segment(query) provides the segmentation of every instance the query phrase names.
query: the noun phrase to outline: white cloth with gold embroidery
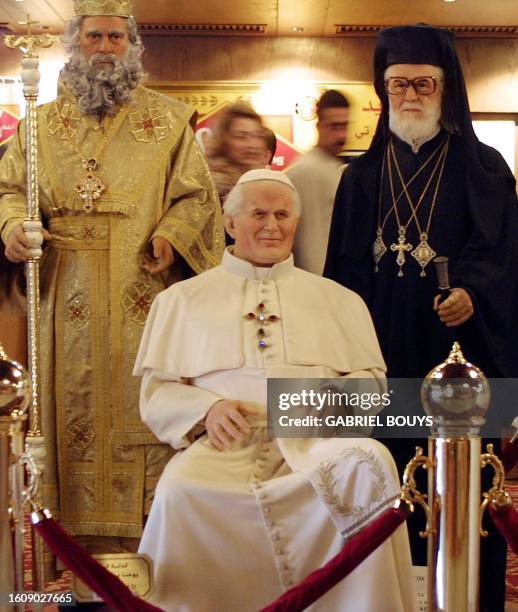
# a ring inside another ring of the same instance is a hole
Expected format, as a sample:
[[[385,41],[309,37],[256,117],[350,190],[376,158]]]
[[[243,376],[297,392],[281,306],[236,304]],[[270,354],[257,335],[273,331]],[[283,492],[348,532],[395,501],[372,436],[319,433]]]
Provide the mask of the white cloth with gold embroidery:
[[[221,266],[160,293],[154,302],[138,354],[135,373],[143,375],[141,394],[141,416],[158,438],[182,450],[172,458],[161,477],[139,550],[153,558],[156,588],[152,602],[169,611],[257,611],[339,552],[344,540],[388,506],[399,491],[398,476],[390,454],[381,444],[371,439],[268,439],[265,425],[266,377],[298,377],[377,376],[382,385],[384,365],[367,309],[358,296],[332,282],[295,268],[291,258],[270,268],[256,268],[226,252]],[[343,581],[316,603],[312,610],[368,612],[399,612],[413,610],[410,558],[406,530],[403,526]],[[260,414],[250,420],[251,432],[227,452],[216,451],[205,434],[189,446],[188,435],[216,400],[223,398],[237,399],[256,407]],[[258,349],[257,322],[242,316],[255,310],[262,301],[267,315],[277,314],[281,320],[265,325],[267,347],[263,352]]]

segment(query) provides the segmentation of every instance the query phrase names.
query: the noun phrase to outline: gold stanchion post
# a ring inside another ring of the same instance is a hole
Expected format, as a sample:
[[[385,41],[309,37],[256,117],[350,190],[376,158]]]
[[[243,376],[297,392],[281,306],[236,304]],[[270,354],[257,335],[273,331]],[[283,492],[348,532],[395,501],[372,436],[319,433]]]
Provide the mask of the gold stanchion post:
[[[24,467],[21,459],[24,443],[24,430],[31,393],[29,377],[25,369],[15,361],[9,360],[0,343],[0,593],[4,598],[9,593],[23,590],[24,567],[23,562],[24,524],[23,508],[24,502]],[[8,602],[0,601],[0,609],[11,609]]]
[[[484,422],[490,399],[489,383],[482,371],[464,358],[459,343],[455,341],[447,359],[428,374],[422,385],[421,398],[426,414],[433,417],[433,424],[428,446],[428,458],[418,447],[416,456],[408,464],[404,475],[403,498],[412,503],[421,505],[426,512],[427,520],[426,530],[420,534],[428,539],[428,612],[479,612],[479,600],[480,536],[488,535],[481,530],[481,520],[485,507],[496,499],[503,499],[507,496],[503,490],[503,467],[500,460],[493,453],[489,444],[487,453],[481,455],[480,429]],[[491,465],[496,473],[490,492],[481,493],[481,467]],[[419,466],[428,470],[428,496],[421,494],[416,488],[414,474]]]

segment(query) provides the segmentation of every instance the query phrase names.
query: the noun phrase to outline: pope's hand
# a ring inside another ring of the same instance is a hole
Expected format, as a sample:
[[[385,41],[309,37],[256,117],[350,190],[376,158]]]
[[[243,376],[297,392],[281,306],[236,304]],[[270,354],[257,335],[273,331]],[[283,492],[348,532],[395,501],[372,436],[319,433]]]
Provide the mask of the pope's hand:
[[[5,246],[5,254],[8,260],[14,263],[26,262],[29,258],[40,257],[42,253],[41,246],[44,240],[50,240],[52,237],[48,231],[42,228],[41,222],[37,221],[24,221],[14,227],[9,234]]]
[[[234,400],[219,400],[210,408],[205,418],[205,425],[209,439],[214,446],[220,451],[230,448],[233,440],[241,440],[245,434],[250,431],[250,427],[244,417],[247,414],[253,415],[257,414],[257,410],[253,409],[241,402]]]
[[[164,238],[160,236],[157,236],[152,239],[152,247],[153,255],[147,254],[144,257],[143,268],[152,274],[156,274],[165,270],[174,263],[174,253],[172,245]]]
[[[467,321],[474,314],[474,308],[472,300],[468,292],[462,288],[453,288],[448,298],[440,303],[441,296],[437,295],[434,300],[434,310],[437,311],[440,319],[448,327],[455,327]]]

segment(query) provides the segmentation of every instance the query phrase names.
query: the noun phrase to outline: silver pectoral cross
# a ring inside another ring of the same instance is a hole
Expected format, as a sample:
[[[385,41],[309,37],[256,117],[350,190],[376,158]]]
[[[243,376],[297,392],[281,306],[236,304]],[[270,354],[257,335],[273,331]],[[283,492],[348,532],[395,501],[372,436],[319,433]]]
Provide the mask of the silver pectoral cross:
[[[396,261],[399,267],[398,277],[403,277],[403,272],[402,268],[406,261],[405,256],[405,252],[411,251],[413,247],[412,244],[406,242],[405,228],[400,226],[399,231],[398,243],[393,243],[390,247],[393,252],[397,252],[397,256]]]

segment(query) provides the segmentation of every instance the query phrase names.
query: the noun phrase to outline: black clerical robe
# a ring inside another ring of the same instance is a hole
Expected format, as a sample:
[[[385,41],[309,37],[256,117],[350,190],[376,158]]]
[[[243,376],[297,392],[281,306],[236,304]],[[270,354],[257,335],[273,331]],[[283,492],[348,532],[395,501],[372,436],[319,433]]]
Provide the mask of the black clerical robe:
[[[449,257],[451,286],[466,288],[474,302],[475,313],[471,319],[455,329],[467,359],[481,367],[488,376],[518,376],[518,360],[509,341],[518,324],[516,302],[516,280],[518,276],[518,210],[513,176],[499,152],[477,142],[478,151],[458,136],[452,136],[428,231],[428,242],[437,254]],[[379,146],[353,162],[346,170],[337,193],[324,275],[359,293],[371,311],[390,377],[424,377],[430,369],[444,360],[451,346],[451,332],[439,319],[433,308],[433,298],[438,293],[436,273],[432,262],[425,268],[426,276],[420,276],[421,267],[407,250],[402,277],[398,277],[397,253],[390,248],[398,239],[398,222],[394,213],[390,214],[383,229],[383,239],[387,248],[376,273],[372,250],[379,218],[382,222],[393,203],[387,171],[384,172],[379,216],[381,178],[384,147]],[[406,143],[394,137],[394,148],[403,177],[406,183],[445,139],[446,135],[443,131],[414,153]],[[430,164],[407,188],[415,207],[436,161],[434,157]],[[437,179],[436,175],[417,213],[422,230],[427,226]],[[400,224],[405,225],[412,214],[405,194],[398,201]],[[407,227],[407,241],[415,248],[419,243],[419,231],[413,219]],[[399,179],[394,172],[395,193],[398,197],[402,189]]]
[[[518,377],[518,354],[516,336],[518,325],[518,210],[514,177],[500,154],[494,149],[475,141],[452,136],[429,228],[428,241],[437,254],[449,257],[451,287],[463,287],[470,293],[476,311],[470,320],[454,329],[467,359],[480,366],[487,376]],[[385,145],[380,140],[367,153],[350,164],[343,176],[336,196],[324,275],[359,293],[365,300],[371,312],[390,377],[423,377],[446,358],[453,342],[451,331],[439,319],[433,308],[434,296],[439,292],[433,262],[425,268],[426,276],[420,276],[421,268],[410,252],[406,252],[402,278],[398,276],[397,253],[389,248],[397,242],[399,224],[406,225],[411,213],[405,194],[398,201],[399,222],[394,214],[389,215],[382,232],[387,251],[381,259],[376,273],[372,249],[378,225],[393,205],[387,170],[381,176]],[[482,543],[481,566],[481,611],[504,612],[506,544],[492,525],[488,525],[492,537]],[[414,153],[406,143],[394,137],[394,147],[404,180],[408,181],[447,136],[443,131]],[[423,446],[424,440],[402,439],[385,439],[385,443],[393,453],[401,473],[413,454],[416,443]],[[426,541],[417,536],[424,526],[424,517],[416,513],[409,521],[414,564],[426,564]],[[425,169],[409,186],[409,193],[415,207],[431,172]],[[434,180],[418,211],[421,229],[427,227],[435,186]],[[408,224],[406,238],[414,248],[419,244],[419,232],[413,220]],[[399,196],[402,186],[394,172],[395,195]],[[421,490],[426,490],[426,478],[418,483]],[[489,478],[484,478],[483,490],[489,487]]]

